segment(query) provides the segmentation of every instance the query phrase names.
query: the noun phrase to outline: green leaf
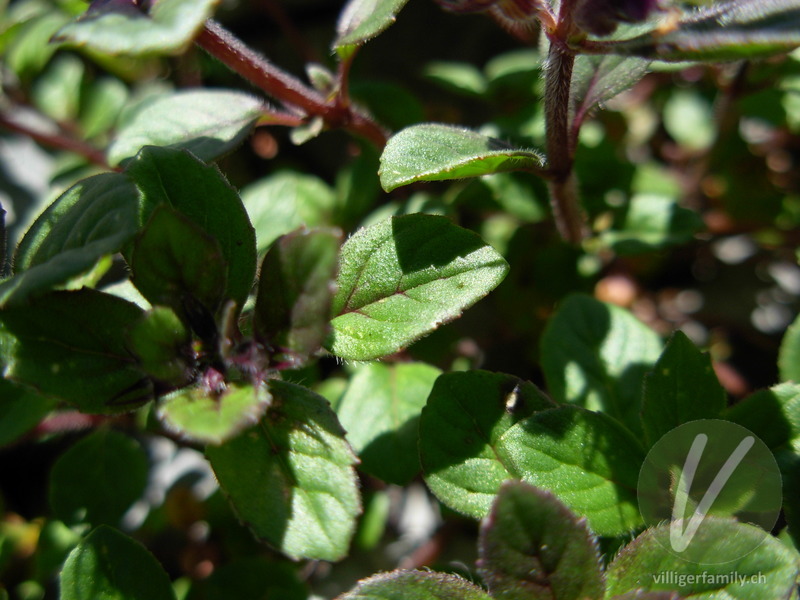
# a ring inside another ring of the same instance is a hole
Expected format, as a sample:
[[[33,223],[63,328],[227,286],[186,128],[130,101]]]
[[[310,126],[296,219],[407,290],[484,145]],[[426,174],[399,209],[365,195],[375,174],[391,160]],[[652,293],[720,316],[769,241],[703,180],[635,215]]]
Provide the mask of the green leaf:
[[[80,126],[84,136],[90,138],[106,133],[115,124],[129,97],[128,89],[123,82],[116,78],[106,77],[94,81],[86,94],[80,117]]]
[[[341,233],[335,230],[301,230],[281,237],[271,248],[262,263],[254,316],[254,329],[270,346],[280,348],[289,362],[301,364],[312,354],[320,349],[329,331],[329,319],[336,275]]]
[[[0,362],[3,366],[5,378],[26,385],[44,394],[70,402],[84,413],[117,413],[131,410],[152,398],[152,386],[128,349],[122,333],[142,317],[143,312],[137,306],[116,297],[89,289],[76,291],[55,292],[31,302],[29,306],[10,308],[0,311]]]
[[[457,227],[444,217],[420,214],[414,214],[393,218],[357,232],[342,246],[338,288],[333,305],[333,334],[327,345],[331,352],[343,358],[357,360],[370,360],[398,351],[447,322],[452,320],[498,285],[506,275],[508,266],[504,259],[474,233]]]
[[[19,31],[14,37],[4,52],[4,63],[18,76],[23,79],[28,79],[40,73],[58,48],[56,44],[50,43],[51,36],[70,19],[60,11],[46,10],[42,13],[19,25]]]
[[[534,598],[556,598],[560,600],[602,600],[605,586],[600,568],[600,556],[596,542],[583,519],[579,519],[551,494],[521,482],[506,482],[501,488],[490,513],[481,525],[478,569],[492,596],[505,600],[528,600]]]
[[[126,335],[132,352],[138,357],[142,369],[157,380],[174,385],[185,385],[192,377],[191,342],[190,334],[176,314],[171,309],[164,307],[156,307],[143,315],[140,320],[133,324]]]
[[[290,383],[273,380],[267,384],[273,400],[266,414],[258,424],[219,446],[208,446],[206,452],[220,484],[241,520],[247,524],[256,536],[270,543],[290,557],[334,561],[346,555],[355,526],[355,520],[361,510],[354,467],[356,459],[344,438],[344,432],[326,401],[309,390]]]
[[[573,103],[573,127],[575,131],[594,108],[611,99],[635,84],[644,76],[648,69],[649,61],[637,58],[610,56],[579,55],[575,61],[571,83],[570,97]]]
[[[348,46],[358,46],[368,41],[378,35],[395,22],[396,16],[408,0],[349,0],[340,14],[336,29],[337,37],[333,44],[334,50],[341,51]]]
[[[176,600],[169,577],[151,553],[138,542],[107,526],[100,526],[91,532],[69,555],[60,576],[61,600],[145,600]]]
[[[160,399],[157,410],[157,415],[167,429],[176,433],[185,439],[202,443],[219,445],[232,438],[260,421],[270,403],[270,395],[264,386],[254,386],[247,384],[230,384],[220,393],[210,393],[207,389],[196,387],[180,390]]]
[[[419,435],[420,459],[426,483],[434,494],[447,506],[476,519],[483,518],[488,512],[495,495],[504,480],[517,477],[497,453],[498,442],[510,428],[536,411],[552,408],[554,404],[532,384],[509,375],[479,371],[446,373],[438,378],[420,416]]]
[[[509,471],[525,481],[552,493],[575,513],[586,518],[595,534],[605,536],[617,536],[631,531],[641,525],[642,519],[638,509],[636,494],[639,472],[645,456],[643,448],[631,433],[607,415],[568,405],[537,413],[508,429],[497,442],[496,455],[507,467]]]
[[[558,401],[574,403],[592,410],[600,410],[619,420],[634,432],[641,431],[640,415],[642,385],[645,374],[653,367],[661,352],[661,342],[656,334],[623,309],[583,295],[572,295],[565,300],[548,324],[541,339],[542,366],[550,394]]]
[[[133,284],[151,304],[169,306],[180,316],[187,318],[186,298],[190,297],[204,307],[210,314],[214,314],[220,306],[226,286],[227,267],[219,243],[183,214],[165,205],[158,205],[134,244],[130,262]]]
[[[436,124],[422,124],[409,127],[390,138],[380,159],[381,165],[379,173],[382,187],[388,192],[398,187],[419,181],[432,181],[467,178],[507,171],[523,170],[536,171],[543,166],[543,158],[536,151],[515,149],[500,141],[460,127]]]
[[[665,129],[680,145],[691,151],[704,151],[712,145],[716,137],[716,121],[711,103],[697,92],[679,89],[670,95],[663,109],[663,121]]]
[[[78,114],[81,100],[81,88],[83,81],[85,69],[84,63],[75,55],[63,54],[56,57],[48,66],[47,70],[38,77],[32,91],[35,106],[45,115],[57,122],[69,122],[75,120]]]
[[[695,600],[714,600],[722,598],[734,598],[738,600],[759,600],[767,598],[791,598],[800,570],[797,554],[764,531],[756,527],[725,519],[706,517],[702,522],[692,543],[680,557],[672,550],[670,544],[670,526],[666,524],[645,531],[623,550],[609,566],[606,575],[608,596],[640,590],[648,591],[673,590],[683,598]]]
[[[758,391],[726,410],[721,417],[741,425],[756,434],[773,452],[786,451],[800,453],[800,384],[786,382],[765,390]]]
[[[601,239],[619,254],[635,254],[648,252],[669,246],[686,243],[692,240],[695,234],[704,227],[702,218],[694,211],[681,207],[676,199],[656,194],[634,194],[621,212],[620,222],[613,229],[602,232]]]
[[[659,29],[610,45],[611,51],[616,54],[633,55],[653,59],[673,61],[699,60],[706,61],[740,60],[789,51],[800,44],[800,7],[795,0],[735,0],[727,2],[714,3],[704,10],[686,11],[678,23],[665,32]]]
[[[5,379],[0,379],[0,446],[10,444],[34,427],[57,406],[57,402]]]
[[[651,373],[645,379],[642,406],[642,422],[645,435],[651,445],[660,439],[663,435],[682,424],[693,420],[717,418],[727,403],[726,393],[719,383],[708,355],[700,352],[682,331],[676,331],[669,341]]]
[[[423,363],[405,363],[390,365],[371,363],[358,368],[336,409],[343,427],[348,433],[348,440],[361,459],[362,470],[384,481],[398,485],[407,485],[420,469],[417,447],[419,416],[441,370]]]
[[[305,585],[300,581],[294,567],[286,562],[274,562],[260,556],[252,556],[244,558],[239,558],[229,563],[216,567],[211,575],[201,580],[193,582],[191,591],[187,597],[187,600],[307,600],[309,595]]]
[[[187,149],[199,159],[207,162],[217,159],[239,145],[249,133],[253,124],[264,109],[263,101],[253,96],[239,92],[222,90],[199,90],[177,92],[162,96],[149,103],[119,130],[108,151],[109,163],[115,165],[136,154],[143,146],[151,145]]]
[[[255,234],[241,201],[236,193],[216,167],[206,165],[186,151],[146,146],[127,166],[127,172],[141,190],[145,204],[145,212],[148,217],[158,204],[165,204],[182,213],[218,242],[227,266],[227,298],[233,299],[239,307],[243,306],[252,288],[256,267]]]
[[[185,51],[213,13],[220,0],[157,0],[151,8],[149,15],[132,12],[114,12],[102,9],[89,11],[77,20],[64,26],[55,34],[54,39],[67,45],[82,48],[105,54],[139,56],[157,54],[180,54]]]
[[[487,92],[489,83],[485,75],[476,67],[472,64],[467,62],[443,61],[434,61],[425,66],[424,73],[426,77],[441,84],[445,87],[471,96],[482,96]]]
[[[119,526],[121,519],[134,502],[142,496],[148,480],[148,460],[146,454],[138,442],[126,435],[107,429],[101,429],[83,438],[59,457],[50,474],[50,503],[56,517],[70,526],[85,523]]]
[[[315,176],[286,171],[280,171],[242,189],[241,194],[243,202],[249,214],[256,231],[258,255],[263,255],[272,243],[280,236],[291,232],[302,226],[313,227],[328,225],[336,203],[336,198],[332,189],[322,180]]]
[[[782,381],[794,381],[800,383],[800,317],[799,315],[786,331],[781,344],[778,360],[780,375]]]
[[[414,571],[400,570],[373,576],[367,579],[360,581],[354,589],[340,596],[335,600],[492,600],[481,588],[455,575],[425,571]]]
[[[15,276],[0,283],[0,307],[19,305],[31,298],[51,290],[93,271],[103,258],[121,250],[134,236],[140,224],[140,196],[138,190],[125,175],[108,173],[84,179],[71,187],[43,212],[30,228],[18,246],[15,261]]]

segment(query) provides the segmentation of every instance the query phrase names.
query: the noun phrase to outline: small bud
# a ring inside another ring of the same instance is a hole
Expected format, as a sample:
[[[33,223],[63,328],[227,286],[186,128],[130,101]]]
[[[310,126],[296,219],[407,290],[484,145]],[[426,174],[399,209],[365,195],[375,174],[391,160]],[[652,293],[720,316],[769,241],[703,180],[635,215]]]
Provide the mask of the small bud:
[[[602,36],[609,35],[614,32],[620,22],[636,23],[646,20],[650,14],[659,8],[659,0],[578,0],[574,15],[575,24],[581,29],[595,35]]]

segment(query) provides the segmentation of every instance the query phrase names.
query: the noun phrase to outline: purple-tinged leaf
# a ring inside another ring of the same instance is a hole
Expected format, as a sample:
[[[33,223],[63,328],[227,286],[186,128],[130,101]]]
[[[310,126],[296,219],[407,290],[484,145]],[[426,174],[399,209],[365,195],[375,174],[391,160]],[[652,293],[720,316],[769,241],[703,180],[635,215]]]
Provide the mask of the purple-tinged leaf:
[[[360,581],[354,589],[340,596],[335,600],[491,600],[490,596],[485,593],[482,589],[467,581],[454,575],[434,572],[412,571],[394,571],[373,576],[367,579]]]
[[[480,535],[478,568],[494,599],[501,600],[557,599],[562,600],[600,600],[604,594],[604,583],[600,565],[600,557],[596,542],[584,519],[580,519],[550,493],[522,482],[510,481],[502,486],[489,515],[482,523]]]

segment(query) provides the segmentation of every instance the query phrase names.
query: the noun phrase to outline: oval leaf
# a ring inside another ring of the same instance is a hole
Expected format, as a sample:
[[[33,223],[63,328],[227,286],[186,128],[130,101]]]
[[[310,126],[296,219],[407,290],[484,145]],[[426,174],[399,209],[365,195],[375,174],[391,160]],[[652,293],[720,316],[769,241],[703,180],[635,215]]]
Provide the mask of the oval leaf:
[[[123,516],[134,502],[141,497],[147,484],[149,467],[146,453],[138,443],[128,436],[111,430],[99,430],[83,438],[63,454],[54,465],[50,478],[50,502],[56,517],[68,525],[75,525],[79,523],[102,524],[119,526]]]
[[[369,360],[396,352],[445,323],[460,316],[461,312],[479,300],[500,283],[507,273],[508,266],[502,256],[473,233],[454,225],[444,217],[420,214],[413,214],[389,219],[356,233],[342,246],[338,288],[333,304],[333,333],[327,344],[328,350],[344,359]]]
[[[171,309],[164,307],[156,307],[143,315],[141,319],[134,324],[126,334],[131,349],[139,359],[142,369],[155,378],[163,382],[178,386],[188,383],[193,374],[191,355],[191,335],[177,316]]]
[[[168,575],[154,557],[142,544],[107,526],[100,526],[91,532],[68,556],[60,577],[61,600],[126,600],[134,599],[163,600],[176,600]]]
[[[284,360],[292,364],[302,365],[311,354],[319,351],[329,331],[329,318],[337,268],[341,234],[338,230],[303,230],[281,237],[268,252],[261,266],[254,318],[254,329],[270,346],[280,350]]]
[[[404,129],[389,140],[380,159],[381,164],[379,173],[382,187],[388,192],[398,187],[418,181],[432,181],[467,178],[507,171],[526,170],[539,170],[543,164],[543,157],[534,151],[511,148],[500,141],[460,127],[437,124],[421,124]]]
[[[592,410],[600,410],[619,420],[635,433],[641,431],[640,413],[643,378],[660,356],[662,345],[658,336],[624,309],[581,295],[573,295],[566,299],[549,322],[541,339],[542,366],[549,391],[556,400],[578,404]]]
[[[327,402],[312,392],[294,384],[273,380],[268,385],[272,400],[268,411],[258,424],[219,446],[207,446],[206,452],[219,482],[241,520],[247,524],[256,536],[270,543],[292,558],[338,560],[346,554],[355,526],[355,520],[361,511],[354,466],[356,459],[344,438],[344,432]]]
[[[187,149],[203,161],[209,162],[225,154],[237,146],[249,134],[251,127],[264,108],[261,99],[240,92],[220,90],[202,90],[177,92],[160,97],[149,103],[118,131],[116,138],[107,152],[110,164],[115,165],[127,158],[134,156],[142,147],[150,145]]]
[[[189,46],[206,21],[211,17],[220,0],[160,0],[154,2],[149,14],[132,11],[118,11],[99,9],[88,11],[77,20],[62,27],[54,36],[54,40],[72,46],[90,49],[104,54],[137,56],[157,54],[180,54]]]
[[[135,242],[130,262],[133,284],[151,304],[159,304],[171,307],[178,315],[185,316],[186,297],[190,297],[204,307],[210,314],[214,314],[221,304],[226,285],[227,266],[219,243],[183,214],[165,205],[159,205],[154,211],[150,219]]]
[[[19,244],[15,258],[15,276],[0,283],[0,307],[22,304],[27,299],[64,285],[94,271],[96,266],[110,266],[103,258],[121,250],[134,236],[140,225],[139,213],[141,202],[139,191],[125,174],[107,173],[82,180],[67,190],[39,216]]]
[[[233,299],[239,307],[243,306],[251,290],[256,269],[255,233],[240,199],[235,191],[217,168],[203,163],[187,151],[149,146],[143,149],[127,166],[127,172],[141,191],[144,199],[144,219],[148,218],[159,204],[164,204],[182,213],[218,242],[227,266],[227,298]]]
[[[652,372],[645,378],[642,408],[642,421],[645,434],[651,445],[656,442],[665,434],[682,424],[699,419],[716,419],[727,404],[726,395],[715,374],[709,356],[700,352],[683,332],[676,331],[668,343]]]
[[[532,598],[556,598],[560,600],[598,600],[603,598],[605,587],[600,567],[601,560],[595,539],[583,519],[579,519],[551,494],[521,482],[507,482],[502,487],[489,515],[482,523],[479,542],[479,571],[493,597],[505,600],[528,600]]]
[[[5,379],[0,378],[0,447],[12,443],[35,426],[57,406],[57,401],[42,395]]]
[[[334,43],[334,49],[339,50],[346,46],[361,45],[379,34],[395,22],[397,13],[403,8],[408,0],[349,0],[340,14],[336,29],[337,37]]]
[[[158,406],[157,415],[167,429],[174,431],[186,439],[198,442],[218,445],[235,436],[244,429],[253,425],[260,420],[269,404],[270,396],[265,387],[258,386],[230,384],[221,394],[210,394],[206,389],[196,388],[180,390],[161,399]]]
[[[434,367],[421,363],[386,365],[379,363],[371,363],[358,368],[336,409],[342,425],[348,433],[348,440],[359,455],[362,470],[384,481],[400,485],[407,485],[420,469],[417,447],[419,418],[422,409],[441,371]]]
[[[781,344],[778,361],[780,376],[782,381],[792,381],[800,383],[800,317],[799,315],[786,331]]]
[[[475,518],[483,518],[487,513],[502,482],[518,476],[497,453],[496,449],[500,439],[510,428],[536,411],[554,407],[552,403],[532,384],[509,375],[479,371],[444,374],[438,378],[421,414],[419,432],[420,457],[426,483],[434,494],[447,506]]]
[[[132,410],[153,397],[152,384],[140,368],[121,334],[141,318],[144,312],[133,304],[116,297],[89,289],[50,293],[27,306],[0,310],[0,361],[4,377],[33,388],[44,394],[67,401],[86,413],[114,413]]]
[[[617,536],[631,531],[642,524],[636,494],[639,472],[645,456],[644,450],[630,432],[608,416],[573,406],[564,406],[540,412],[508,429],[497,442],[497,457],[506,464],[509,471],[538,487],[551,492],[577,515],[585,517],[596,534],[606,536]]]
[[[361,581],[354,589],[340,596],[335,600],[492,600],[481,588],[455,575],[441,573],[416,571],[396,571],[377,575]]]
[[[687,549],[686,556],[679,556],[670,549],[670,525],[666,524],[647,530],[625,547],[609,566],[606,575],[609,596],[637,590],[649,591],[672,590],[687,599],[737,598],[743,600],[759,600],[769,598],[791,598],[800,570],[797,553],[759,528],[729,520],[706,516],[695,535],[695,540]],[[764,540],[755,550],[749,551],[760,538]]]

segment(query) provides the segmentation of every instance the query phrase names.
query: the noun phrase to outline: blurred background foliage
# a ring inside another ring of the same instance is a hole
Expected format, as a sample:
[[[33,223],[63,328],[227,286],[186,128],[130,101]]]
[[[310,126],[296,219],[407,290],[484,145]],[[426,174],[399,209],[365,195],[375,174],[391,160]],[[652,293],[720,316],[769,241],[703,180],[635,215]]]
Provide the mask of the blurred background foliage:
[[[300,145],[293,143],[302,132],[279,127],[259,127],[244,145],[218,162],[221,169],[241,193],[256,228],[261,252],[278,236],[300,225],[337,225],[347,232],[391,214],[426,212],[444,215],[477,232],[506,256],[512,271],[500,287],[459,319],[416,344],[397,359],[425,361],[444,370],[480,368],[513,374],[541,384],[539,341],[545,322],[564,295],[580,290],[625,307],[663,335],[678,328],[711,353],[719,378],[733,399],[776,382],[778,343],[800,305],[800,274],[797,251],[800,234],[800,52],[755,63],[654,65],[640,83],[608,103],[586,122],[579,139],[576,168],[594,236],[580,249],[561,242],[550,219],[544,183],[526,174],[500,174],[476,180],[413,185],[385,195],[376,178],[379,150],[340,131],[324,132]],[[477,525],[438,506],[418,481],[403,489],[363,476],[365,511],[352,555],[341,564],[292,564],[259,545],[235,519],[215,487],[198,452],[162,438],[141,436],[140,442],[161,479],[149,482],[147,496],[125,514],[127,529],[145,541],[176,582],[179,597],[231,599],[333,597],[367,574],[396,567],[422,566],[455,571],[474,579],[474,542]],[[393,26],[358,52],[351,77],[351,94],[391,131],[422,121],[462,124],[523,146],[543,148],[541,55],[535,43],[526,47],[483,16],[446,14],[432,0],[411,0]],[[81,0],[13,0],[0,3],[0,53],[3,62],[0,113],[104,150],[117,130],[164,90],[198,87],[254,90],[196,47],[178,58],[131,59],[86,55],[46,44],[57,28],[87,7]],[[48,477],[60,454],[94,423],[93,417],[59,413],[26,437],[0,451],[0,580],[12,599],[54,597],[53,575],[79,536],[54,515],[48,499]],[[325,86],[327,70],[336,69],[330,46],[341,5],[340,0],[224,0],[216,17],[239,37],[287,71]],[[103,169],[78,155],[46,148],[0,124],[0,196],[12,245],[44,206],[76,180]],[[325,359],[289,377],[313,386],[336,406],[359,367]],[[157,426],[147,413],[122,418],[122,422],[144,431]]]

